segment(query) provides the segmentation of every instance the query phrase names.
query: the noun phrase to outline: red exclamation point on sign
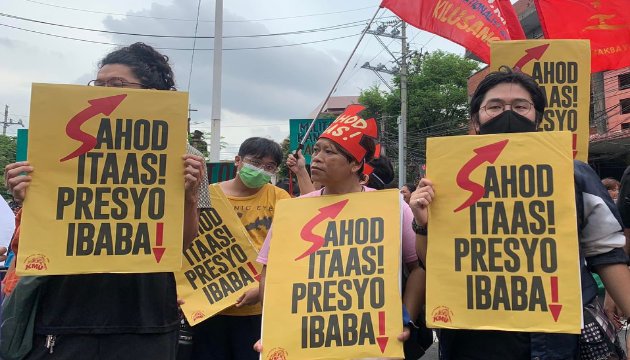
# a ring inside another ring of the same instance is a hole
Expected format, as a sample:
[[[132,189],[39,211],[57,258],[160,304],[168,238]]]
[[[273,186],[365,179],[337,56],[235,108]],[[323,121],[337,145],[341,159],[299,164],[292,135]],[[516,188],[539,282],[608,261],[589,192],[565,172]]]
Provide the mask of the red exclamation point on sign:
[[[573,133],[575,134],[572,134],[573,140],[572,144],[573,150],[573,157],[575,160],[578,151],[577,150],[577,134]]]
[[[377,341],[379,346],[382,353],[384,353],[388,340],[388,336],[384,336],[385,334],[385,312],[381,310],[378,314],[379,318],[379,337],[377,337]]]
[[[552,303],[555,303],[553,304],[549,304],[550,313],[551,312],[555,322],[557,322],[558,319],[562,308],[562,304],[556,304],[559,302],[558,285],[558,277],[556,276],[552,276],[551,279],[551,293]]]
[[[156,247],[153,247],[153,252],[157,263],[159,263],[165,251],[165,247],[162,247],[163,241],[163,230],[164,224],[160,222],[156,224]]]
[[[252,263],[250,262],[247,263],[247,264],[249,268],[254,275],[254,277],[256,280],[256,281],[260,282],[261,275],[259,275],[256,269]]]

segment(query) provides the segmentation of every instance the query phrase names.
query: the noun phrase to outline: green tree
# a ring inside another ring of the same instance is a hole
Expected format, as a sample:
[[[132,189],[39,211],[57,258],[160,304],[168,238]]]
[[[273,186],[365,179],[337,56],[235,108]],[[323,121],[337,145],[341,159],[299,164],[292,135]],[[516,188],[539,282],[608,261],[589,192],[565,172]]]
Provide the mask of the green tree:
[[[4,180],[4,170],[7,165],[16,161],[16,150],[17,142],[15,137],[0,135],[0,177]],[[3,181],[1,181],[0,186],[0,192],[3,198],[7,199],[11,199],[11,195],[8,193]]]
[[[407,101],[408,106],[407,125],[407,181],[415,181],[421,164],[425,164],[426,137],[464,134],[467,130],[468,117],[467,79],[479,69],[479,63],[461,56],[441,51],[436,51],[425,56],[411,58],[408,66],[407,87],[408,92]],[[387,121],[385,127],[381,129],[382,135],[382,143],[386,148],[388,156],[395,162],[398,157],[398,128],[397,119],[400,114],[400,76],[395,76],[393,80],[394,92],[381,91],[376,85],[362,91],[358,102],[368,107],[365,116],[375,116],[378,122],[384,116]]]
[[[211,134],[209,131],[205,132],[198,130],[194,130],[193,132],[188,134],[188,143],[195,148],[201,152],[204,156],[207,161],[209,158],[209,149],[210,143],[208,142],[211,138]],[[224,137],[222,135],[220,138],[220,149],[224,149],[227,145],[227,142],[224,141]]]
[[[290,137],[288,136],[280,143],[283,155],[283,161],[287,159],[289,154],[291,153],[290,148]],[[279,164],[278,169],[277,176],[278,174],[278,179],[288,178],[289,176],[289,170],[285,162]]]

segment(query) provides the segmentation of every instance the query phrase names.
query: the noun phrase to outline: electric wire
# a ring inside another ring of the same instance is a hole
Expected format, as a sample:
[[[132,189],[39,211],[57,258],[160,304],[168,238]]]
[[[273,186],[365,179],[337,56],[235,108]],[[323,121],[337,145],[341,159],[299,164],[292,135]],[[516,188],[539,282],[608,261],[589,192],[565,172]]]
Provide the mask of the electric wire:
[[[205,36],[169,35],[153,34],[133,33],[107,30],[95,29],[55,23],[21,17],[0,12],[0,16],[13,19],[30,22],[70,29],[93,32],[120,35],[145,37],[164,38],[189,39],[214,39],[214,36]],[[249,38],[264,37],[281,36],[311,33],[336,30],[349,28],[363,26],[367,20],[363,20],[353,22],[340,24],[324,27],[286,32],[263,34],[231,35],[226,35],[222,38]]]
[[[187,91],[190,92],[190,88],[192,76],[194,60],[195,50],[196,44],[199,19],[201,0],[198,0],[197,13],[197,21],[195,24],[195,28],[194,32],[195,36],[193,40],[193,47],[191,52],[191,56],[189,74],[188,82],[187,87]]]
[[[193,19],[172,18],[164,17],[160,17],[141,15],[128,14],[99,11],[70,7],[46,3],[34,0],[23,0],[25,1],[51,7],[59,8],[76,11],[99,14],[117,16],[133,17],[154,19],[161,20],[184,21],[191,22],[196,20]],[[369,6],[367,7],[331,12],[310,14],[272,18],[255,19],[233,20],[224,20],[224,22],[232,22],[236,23],[245,22],[256,22],[269,21],[293,19],[311,17],[330,15],[351,12],[359,11],[367,9],[371,9],[375,6]],[[202,22],[214,23],[214,20],[199,20]]]
[[[358,33],[354,34],[318,40],[287,44],[266,46],[250,47],[223,48],[224,51],[253,50],[289,47],[325,42],[347,38],[354,37],[361,34]],[[48,36],[65,39],[97,44],[116,46],[121,47],[126,45],[113,43],[98,41],[84,39],[37,31],[0,23],[0,26],[2,26],[14,29]],[[184,48],[162,47],[155,46],[154,48],[158,50],[190,51],[192,48]],[[212,48],[198,48],[197,51],[210,51],[215,50]]]

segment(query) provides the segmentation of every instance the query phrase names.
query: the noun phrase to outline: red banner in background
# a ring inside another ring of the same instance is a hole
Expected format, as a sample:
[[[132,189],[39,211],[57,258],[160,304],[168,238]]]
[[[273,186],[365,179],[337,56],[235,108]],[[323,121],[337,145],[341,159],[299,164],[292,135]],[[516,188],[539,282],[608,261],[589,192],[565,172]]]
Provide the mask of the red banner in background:
[[[630,0],[596,0],[592,1],[580,0],[535,0],[537,10],[545,38],[550,39],[591,39],[591,72],[597,72],[607,70],[613,70],[630,66]]]
[[[510,0],[383,0],[381,6],[390,10],[402,19],[415,27],[436,34],[461,45],[475,54],[487,64],[490,60],[490,53],[489,42],[499,40],[517,40],[526,39]]]

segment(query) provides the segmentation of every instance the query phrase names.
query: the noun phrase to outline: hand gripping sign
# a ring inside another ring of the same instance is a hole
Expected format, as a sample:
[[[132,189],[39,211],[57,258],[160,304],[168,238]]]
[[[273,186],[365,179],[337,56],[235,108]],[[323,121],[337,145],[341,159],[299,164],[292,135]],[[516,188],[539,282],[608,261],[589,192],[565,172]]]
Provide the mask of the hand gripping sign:
[[[531,75],[544,92],[546,99],[547,106],[539,126],[539,131],[572,131],[573,158],[586,162],[588,161],[590,92],[591,76],[590,78],[591,61],[589,40],[517,40],[513,41],[491,42],[491,71],[497,71],[501,65],[505,65],[518,71]]]
[[[21,227],[20,252],[16,269],[19,274],[40,275],[109,272],[159,272],[179,270],[181,266],[184,186],[182,156],[186,150],[185,141],[188,95],[180,92],[106,88],[67,85],[33,84],[28,159],[35,169],[24,205]]]
[[[402,330],[401,300],[399,283],[400,255],[400,207],[398,191],[387,190],[340,195],[291,199],[279,201],[274,218],[268,266],[266,272],[262,338],[264,349],[261,358],[266,360],[280,358],[296,360],[303,359],[340,359],[373,357],[398,358],[403,357],[402,344],[395,338]]]
[[[181,307],[190,325],[195,325],[225,309],[235,304],[237,299],[247,290],[259,286],[260,276],[262,265],[255,261],[258,252],[254,246],[245,228],[236,214],[233,207],[218,185],[210,185],[209,188],[213,207],[209,209],[204,209],[200,217],[199,234],[190,247],[184,251],[184,265],[181,271],[175,273],[178,297],[186,301]]]
[[[563,333],[580,333],[582,311],[571,141],[570,132],[546,132],[429,138],[427,146],[427,176],[434,182],[436,197],[429,209],[430,225],[427,260],[427,323],[429,327]]]

